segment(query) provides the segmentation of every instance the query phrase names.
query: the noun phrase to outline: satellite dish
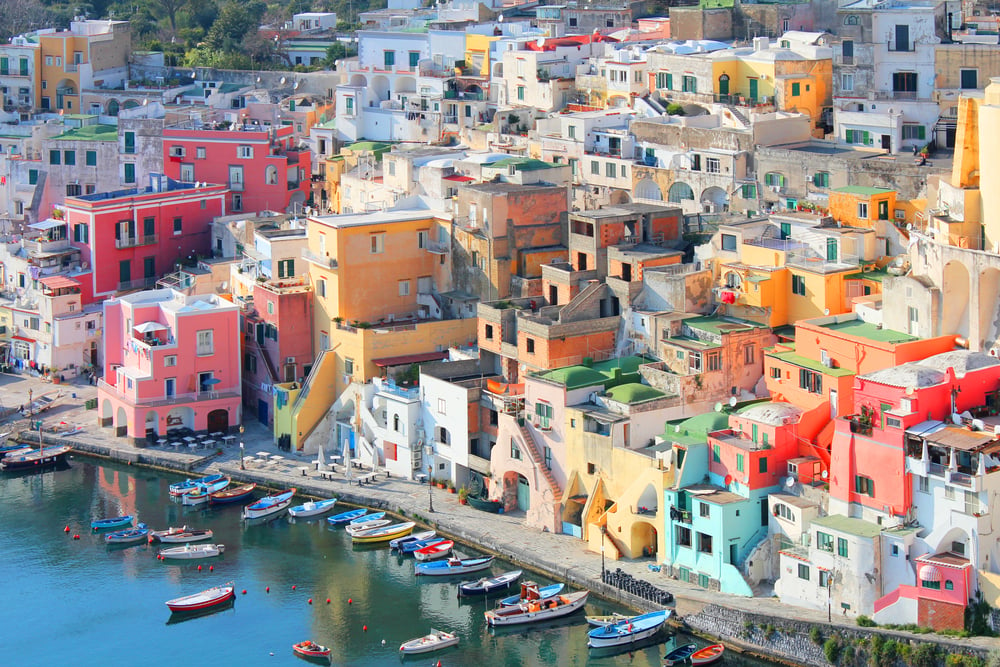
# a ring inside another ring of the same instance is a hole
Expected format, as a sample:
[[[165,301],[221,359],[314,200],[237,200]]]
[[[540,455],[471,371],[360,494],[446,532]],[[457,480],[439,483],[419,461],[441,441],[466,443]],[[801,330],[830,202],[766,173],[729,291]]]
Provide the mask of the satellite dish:
[[[729,406],[734,408],[737,404],[737,399],[735,396],[731,396],[729,400]]]
[[[284,76],[280,78],[279,82],[282,86],[283,85],[285,84],[287,80]]]
[[[830,314],[830,310],[829,308],[825,308],[824,311],[824,316],[829,316]]]
[[[721,412],[723,408],[723,404],[721,402],[717,402],[714,407],[714,411],[717,412]]]
[[[825,480],[829,477],[829,473],[827,470],[823,470],[821,473],[821,478]]]
[[[293,89],[297,89],[296,90],[300,87],[301,83],[301,81],[296,81],[293,87]]]
[[[912,395],[915,393],[915,389],[912,385],[906,387],[905,392],[908,395]]]
[[[907,223],[906,226],[906,230],[908,231],[912,231],[913,227],[912,223]]]
[[[536,43],[539,48],[543,47],[545,42],[545,38],[544,36],[537,39]]]
[[[789,476],[785,481],[785,483],[786,487],[790,488],[794,486],[795,484],[795,479],[793,476]]]
[[[501,14],[500,14],[497,19],[499,23],[502,23],[504,20],[504,16]]]

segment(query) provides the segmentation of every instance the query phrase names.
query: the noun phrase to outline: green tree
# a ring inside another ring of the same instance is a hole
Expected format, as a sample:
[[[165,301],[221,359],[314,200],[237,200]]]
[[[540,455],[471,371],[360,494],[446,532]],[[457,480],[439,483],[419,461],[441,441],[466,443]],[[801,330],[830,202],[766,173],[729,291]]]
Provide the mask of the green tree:
[[[266,5],[258,0],[243,3],[230,0],[220,8],[218,16],[206,35],[205,44],[210,48],[221,51],[232,52],[238,51],[243,40],[252,32],[257,32],[261,20],[267,9]]]

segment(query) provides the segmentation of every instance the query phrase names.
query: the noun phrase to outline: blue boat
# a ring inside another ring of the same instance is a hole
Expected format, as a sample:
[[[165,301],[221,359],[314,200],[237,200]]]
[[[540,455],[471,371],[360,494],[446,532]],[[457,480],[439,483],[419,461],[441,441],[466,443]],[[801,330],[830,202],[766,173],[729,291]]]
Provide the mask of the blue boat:
[[[293,517],[299,518],[317,516],[332,510],[338,500],[335,498],[322,500],[310,501],[302,505],[289,508],[289,514]]]
[[[385,516],[385,511],[377,512],[360,516],[350,521],[349,524],[353,526],[379,520]]]
[[[479,558],[463,559],[451,558],[447,560],[415,563],[415,575],[448,576],[469,573],[489,569],[494,559],[493,555]]]
[[[436,536],[436,531],[432,530],[429,530],[399,538],[389,541],[390,550],[398,550],[402,551],[403,546],[409,543],[428,539]]]
[[[225,478],[224,474],[214,474],[193,480],[189,479],[182,482],[169,485],[169,495],[173,497],[178,497],[195,490],[200,485],[210,485]]]
[[[553,597],[561,592],[566,584],[562,583],[557,583],[537,589],[537,598],[533,592],[528,594],[530,596],[524,599],[520,593],[515,595],[504,598],[500,600],[500,606],[514,606],[523,602],[533,600],[539,600]]]
[[[327,518],[328,523],[332,525],[346,524],[359,517],[363,516],[368,510],[364,508],[361,508],[344,512],[343,512]]]
[[[399,546],[399,551],[404,554],[410,554],[418,550],[436,543],[442,541],[443,537],[436,536],[404,543]]]
[[[650,637],[657,633],[672,613],[671,610],[663,610],[626,618],[617,622],[596,628],[588,632],[588,648],[603,648],[634,644]]]
[[[146,524],[140,523],[134,528],[112,532],[105,535],[105,541],[109,544],[127,544],[147,541],[148,535],[150,531]]]
[[[698,644],[690,643],[675,648],[669,651],[664,657],[664,666],[671,667],[685,663],[698,649]]]
[[[93,530],[101,530],[113,528],[119,528],[125,526],[131,526],[133,522],[134,518],[131,514],[121,516],[92,521],[91,525]]]

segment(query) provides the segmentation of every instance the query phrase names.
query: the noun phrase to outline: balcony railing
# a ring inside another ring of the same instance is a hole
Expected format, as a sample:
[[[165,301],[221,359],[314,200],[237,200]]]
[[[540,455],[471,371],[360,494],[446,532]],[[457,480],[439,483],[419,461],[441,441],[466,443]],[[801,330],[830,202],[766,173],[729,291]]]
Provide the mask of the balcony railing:
[[[115,246],[117,249],[121,249],[156,244],[158,241],[158,235],[154,234],[153,235],[119,238],[115,240]]]
[[[236,192],[242,192],[244,189],[244,182],[230,181],[228,185],[229,189]]]
[[[209,390],[151,397],[138,399],[121,391],[115,386],[103,380],[98,380],[98,389],[111,393],[121,399],[128,401],[131,405],[150,407],[155,407],[229,398],[237,398],[241,396],[240,387],[235,387],[224,389]]]
[[[915,43],[911,42],[907,42],[906,44],[900,44],[895,40],[887,40],[887,47],[890,52],[915,52]]]
[[[126,281],[120,281],[117,287],[117,291],[126,291],[153,287],[157,281],[157,277],[147,277],[138,279]]]
[[[70,249],[70,241],[67,239],[60,239],[58,240],[37,240],[33,241],[25,240],[22,245],[26,251],[33,254],[57,252]]]
[[[309,262],[325,268],[334,269],[338,269],[338,263],[336,259],[328,256],[323,256],[303,248],[301,257]]]

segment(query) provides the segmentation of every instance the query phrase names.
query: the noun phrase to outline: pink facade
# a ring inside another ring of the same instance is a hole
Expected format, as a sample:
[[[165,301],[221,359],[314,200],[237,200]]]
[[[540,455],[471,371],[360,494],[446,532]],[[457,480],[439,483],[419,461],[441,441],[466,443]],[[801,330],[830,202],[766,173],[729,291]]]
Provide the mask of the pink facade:
[[[183,427],[195,431],[224,432],[240,424],[241,381],[239,353],[239,313],[236,305],[216,295],[188,295],[172,290],[157,290],[136,293],[106,302],[104,312],[105,332],[104,380],[99,382],[98,395],[101,426],[114,426],[117,436],[128,436],[135,444]]]
[[[291,126],[265,128],[258,125],[240,125],[239,129],[167,128],[163,130],[164,171],[169,177],[180,180],[222,184],[227,187],[226,210],[230,212],[289,211],[306,203],[310,189],[311,160],[309,150],[298,150]]]
[[[787,404],[765,403],[751,408],[742,414],[735,414],[730,417],[730,429],[709,433],[708,440],[710,454],[709,471],[720,485],[728,487],[735,482],[752,491],[778,486],[786,473],[787,461],[798,454],[798,441],[796,434],[799,410]]]
[[[273,420],[271,386],[278,383],[302,381],[309,372],[313,361],[311,324],[313,319],[311,289],[306,279],[300,277],[274,280],[254,285],[252,308],[245,313],[244,322],[243,395],[246,407],[263,424],[271,424]]]
[[[225,214],[224,201],[226,190],[222,185],[197,186],[193,183],[182,183],[154,174],[149,187],[66,198],[64,206],[69,238],[73,246],[80,249],[82,262],[93,268],[83,292],[92,293],[97,299],[119,292],[153,286],[159,278],[175,270],[175,264],[197,254],[203,256],[211,253],[211,223],[214,218]]]
[[[891,621],[916,624],[936,630],[965,630],[965,610],[969,600],[973,597],[973,567],[968,560],[949,552],[932,555],[928,554],[914,559],[917,576],[917,585],[903,585],[874,602],[875,618],[883,622]]]

